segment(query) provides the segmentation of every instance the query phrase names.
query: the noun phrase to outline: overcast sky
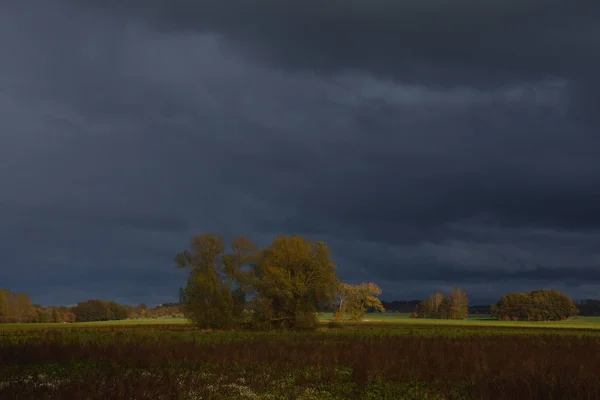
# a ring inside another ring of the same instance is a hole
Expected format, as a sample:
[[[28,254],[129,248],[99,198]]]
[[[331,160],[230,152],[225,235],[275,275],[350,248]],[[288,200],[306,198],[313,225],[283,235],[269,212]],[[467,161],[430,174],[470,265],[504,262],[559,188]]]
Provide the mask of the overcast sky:
[[[473,303],[488,303],[507,292],[549,288],[562,290],[576,299],[600,296],[600,2],[596,0],[533,1],[417,0],[275,1],[197,0],[26,0],[0,1],[0,287],[30,294],[34,303],[71,304],[90,298],[153,304],[175,300],[186,275],[172,267],[174,255],[187,247],[191,235],[209,231],[228,237],[241,233],[266,246],[277,234],[300,234],[329,243],[341,277],[352,283],[374,281],[383,288],[383,299],[418,299],[456,284],[468,289]]]

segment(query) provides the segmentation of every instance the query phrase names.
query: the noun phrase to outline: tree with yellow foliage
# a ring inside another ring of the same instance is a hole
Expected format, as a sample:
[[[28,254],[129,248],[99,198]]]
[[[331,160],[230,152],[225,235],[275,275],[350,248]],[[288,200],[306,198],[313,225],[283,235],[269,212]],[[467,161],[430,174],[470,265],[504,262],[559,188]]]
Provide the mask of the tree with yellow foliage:
[[[333,302],[335,296],[337,279],[335,271],[336,267],[330,255],[330,251],[324,242],[312,242],[308,239],[300,236],[280,236],[274,240],[270,246],[262,252],[261,256],[254,269],[255,274],[253,284],[256,291],[255,312],[255,321],[266,328],[289,328],[314,329],[318,324],[317,309]]]
[[[337,286],[337,308],[333,318],[339,320],[343,320],[347,319],[355,321],[359,321],[363,319],[368,308],[373,308],[381,312],[385,311],[381,301],[376,297],[381,294],[381,290],[379,286],[373,283],[362,283],[359,285],[352,285],[340,281]]]
[[[256,261],[258,250],[255,244],[243,237],[237,237],[231,243],[229,251],[226,250],[224,238],[208,233],[192,237],[191,251],[187,250],[177,255],[176,262],[178,267],[186,269],[190,272],[187,284],[183,294],[184,315],[198,326],[203,328],[218,329],[231,328],[238,322],[241,317],[245,301],[244,285],[248,279],[249,273],[241,268]]]

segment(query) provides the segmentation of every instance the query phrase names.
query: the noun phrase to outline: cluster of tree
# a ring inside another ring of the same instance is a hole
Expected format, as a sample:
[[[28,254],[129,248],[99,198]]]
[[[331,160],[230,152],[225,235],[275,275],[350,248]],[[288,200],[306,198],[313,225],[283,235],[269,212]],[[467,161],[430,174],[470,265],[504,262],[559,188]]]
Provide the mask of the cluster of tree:
[[[553,290],[537,290],[529,293],[510,293],[504,296],[491,306],[491,311],[498,319],[505,320],[532,320],[539,321],[564,320],[572,316],[577,315],[579,311],[573,301],[566,295],[560,292]]]
[[[39,305],[34,305],[35,316],[31,320],[26,322],[39,323],[67,323],[76,322],[76,318],[73,312],[71,307],[62,306],[58,307],[42,307]]]
[[[143,303],[135,307],[127,306],[128,314],[128,318],[134,319],[141,318],[153,318],[176,317],[183,317],[183,305],[178,303],[167,303],[159,305],[153,308],[149,308]]]
[[[112,301],[93,300],[89,300],[78,304],[72,309],[77,322],[100,321],[146,318],[183,317],[183,305],[176,303],[172,303],[162,304],[152,308],[149,308],[143,303],[136,306],[126,305],[122,305]]]
[[[128,318],[128,310],[124,307],[117,303],[112,301],[105,301],[96,299],[94,300],[88,300],[80,303],[71,309],[75,316],[76,322],[106,321],[113,320],[122,320]]]
[[[24,293],[15,293],[3,288],[0,292],[0,323],[34,323],[57,322],[75,322],[75,317],[70,308],[62,306],[60,307],[43,307],[37,304],[32,304],[29,296]]]
[[[407,301],[395,300],[393,301],[382,301],[382,304],[387,312],[410,313],[414,312],[418,304],[422,302],[422,300],[409,300]],[[490,314],[490,305],[474,305],[469,307],[469,315],[474,314]]]
[[[30,297],[24,293],[14,293],[3,288],[0,292],[0,323],[55,323],[101,321],[142,318],[183,317],[183,305],[176,303],[171,303],[159,305],[153,308],[148,308],[144,303],[137,306],[122,305],[112,301],[92,300],[85,301],[73,307],[62,306],[58,307],[43,307],[38,304],[32,304]]]
[[[414,318],[441,319],[466,319],[469,314],[469,309],[468,305],[469,301],[467,292],[460,288],[454,287],[449,295],[445,295],[440,292],[431,294],[427,300],[421,302],[416,306],[415,310],[410,316]]]
[[[344,299],[336,309],[337,318],[359,318],[367,307],[384,308],[374,298],[381,290],[373,284],[354,286],[342,284],[336,274],[336,267],[324,242],[314,242],[299,236],[281,236],[275,239],[269,247],[262,249],[245,237],[235,237],[227,248],[223,238],[209,233],[192,237],[191,249],[178,254],[176,258],[176,265],[189,271],[187,285],[180,295],[185,316],[200,327],[214,329],[225,329],[235,327],[243,327],[265,329],[313,329],[318,325],[317,312],[332,305],[337,297]]]

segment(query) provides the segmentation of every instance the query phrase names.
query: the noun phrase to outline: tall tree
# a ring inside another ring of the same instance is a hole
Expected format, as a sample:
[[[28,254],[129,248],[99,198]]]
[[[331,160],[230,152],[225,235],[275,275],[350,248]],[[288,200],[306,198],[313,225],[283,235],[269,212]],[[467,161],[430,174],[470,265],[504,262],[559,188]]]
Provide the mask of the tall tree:
[[[442,312],[441,308],[444,297],[443,293],[439,292],[430,295],[427,301],[427,308],[426,306],[427,314],[427,318],[440,318]]]
[[[460,288],[455,286],[452,290],[450,295],[451,303],[449,313],[449,319],[467,319],[469,312],[468,306],[469,302],[468,295],[466,291]]]
[[[263,252],[259,261],[255,266],[253,284],[257,294],[255,313],[258,322],[269,328],[273,327],[288,328],[315,328],[318,324],[316,309],[333,302],[336,293],[337,279],[335,272],[336,266],[331,258],[329,249],[324,242],[313,243],[309,239],[299,236],[280,236]]]
[[[229,251],[226,251],[224,238],[209,233],[194,236],[191,243],[192,251],[187,250],[177,255],[176,262],[178,267],[186,269],[190,272],[185,290],[183,294],[185,316],[200,327],[214,329],[229,328],[240,318],[246,296],[240,296],[240,292],[247,283],[251,274],[242,268],[255,261],[257,254],[257,248],[255,244],[243,237],[235,238],[231,243]]]

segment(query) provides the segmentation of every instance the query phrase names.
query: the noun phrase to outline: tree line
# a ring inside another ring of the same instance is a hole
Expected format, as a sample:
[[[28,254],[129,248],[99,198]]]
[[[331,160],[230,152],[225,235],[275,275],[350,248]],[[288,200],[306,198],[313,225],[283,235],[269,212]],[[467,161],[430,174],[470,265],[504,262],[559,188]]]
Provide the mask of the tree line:
[[[5,289],[0,289],[0,323],[62,323],[119,320],[138,318],[156,318],[168,316],[177,317],[183,317],[182,305],[174,303],[164,304],[149,309],[144,303],[135,306],[119,304],[113,301],[88,300],[71,307],[65,306],[51,307],[43,307],[38,304],[32,304],[30,297],[24,293],[15,293]]]
[[[237,327],[256,329],[315,329],[318,325],[317,312],[332,307],[336,301],[335,320],[361,320],[368,309],[373,308],[383,311],[383,306],[377,297],[382,290],[373,283],[351,285],[343,282],[336,274],[336,266],[332,259],[327,245],[323,242],[314,242],[302,236],[278,236],[267,248],[259,248],[255,243],[243,236],[235,237],[227,246],[223,237],[208,233],[192,237],[191,248],[176,255],[176,265],[189,271],[187,286],[180,295],[185,316],[200,327],[211,329],[227,329]]]
[[[336,267],[326,243],[313,241],[301,236],[278,236],[267,248],[260,248],[253,242],[243,236],[235,237],[227,246],[224,238],[210,233],[206,233],[192,237],[190,248],[175,256],[176,266],[189,271],[186,288],[179,288],[179,303],[166,304],[149,309],[146,305],[131,306],[96,299],[84,301],[72,307],[44,307],[33,304],[27,294],[0,290],[0,323],[45,322],[80,322],[118,320],[132,318],[155,318],[167,316],[179,317],[184,316],[200,327],[211,329],[247,328],[256,329],[315,329],[318,325],[317,312],[333,311],[335,321],[361,321],[367,311],[383,312],[388,308],[393,311],[410,312],[413,318],[439,319],[466,319],[469,314],[469,298],[465,290],[455,286],[448,295],[440,292],[431,294],[425,301],[398,301],[383,303],[377,298],[381,293],[380,287],[373,283],[347,284],[336,275]],[[573,301],[563,293],[550,290],[539,290],[528,293],[508,293],[488,308],[490,313],[500,320],[555,320],[566,319],[580,313]],[[600,301],[591,300],[580,306],[584,312],[600,313]],[[477,312],[486,312],[485,307],[478,307]]]

